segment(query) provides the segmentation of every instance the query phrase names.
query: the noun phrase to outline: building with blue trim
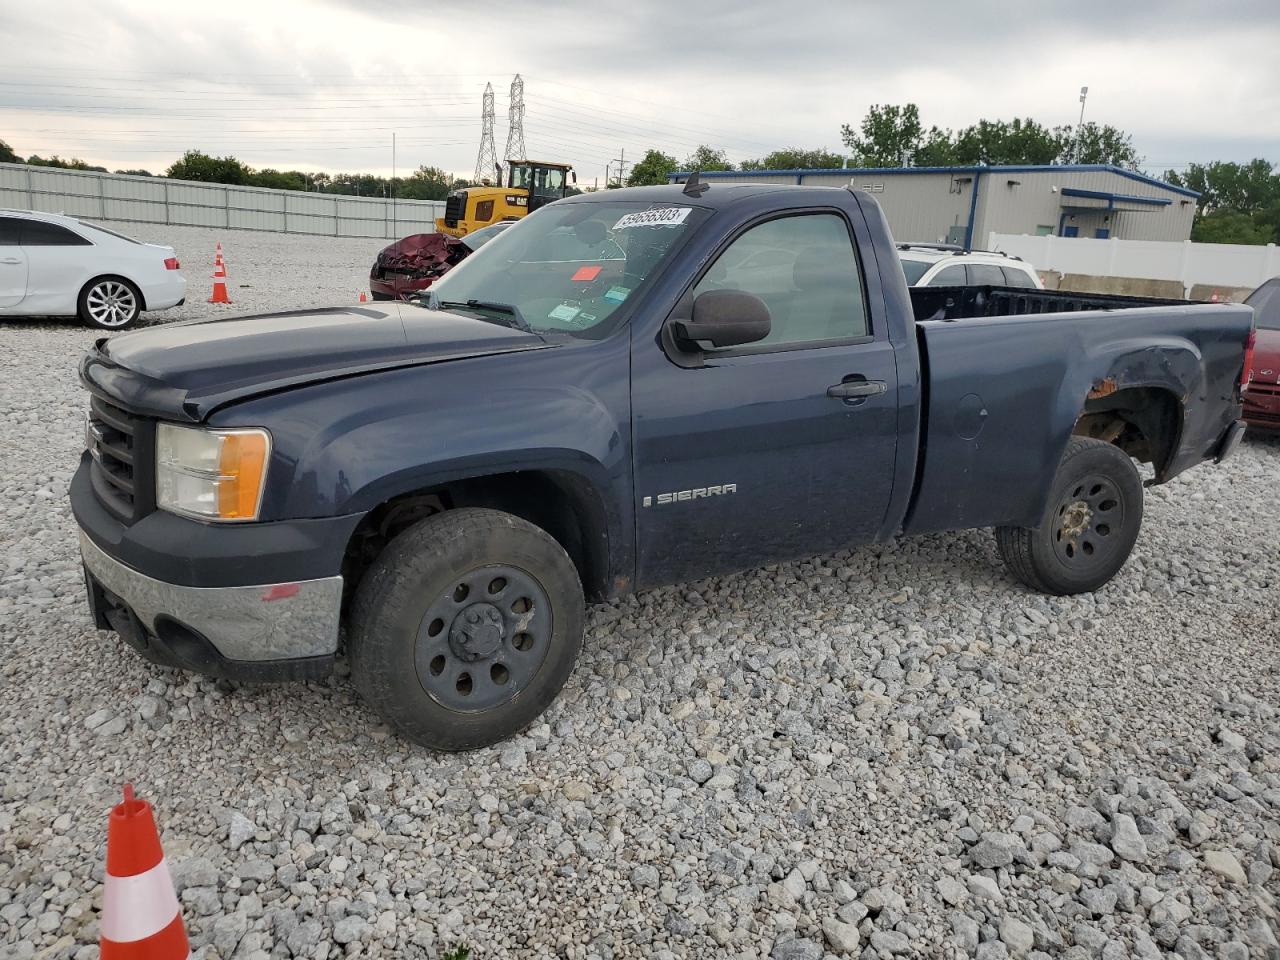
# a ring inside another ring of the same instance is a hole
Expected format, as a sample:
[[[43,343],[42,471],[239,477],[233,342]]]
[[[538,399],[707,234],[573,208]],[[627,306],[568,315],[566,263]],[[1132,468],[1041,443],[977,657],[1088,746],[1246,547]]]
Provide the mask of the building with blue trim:
[[[1189,239],[1199,194],[1133,171],[1106,165],[1061,165],[818,169],[774,171],[709,172],[700,175],[711,183],[782,183],[816,186],[852,186],[872,193],[885,211],[895,238],[901,241],[958,243],[970,248],[985,248],[992,233],[1178,241]],[[671,174],[672,182],[684,182],[690,172]]]

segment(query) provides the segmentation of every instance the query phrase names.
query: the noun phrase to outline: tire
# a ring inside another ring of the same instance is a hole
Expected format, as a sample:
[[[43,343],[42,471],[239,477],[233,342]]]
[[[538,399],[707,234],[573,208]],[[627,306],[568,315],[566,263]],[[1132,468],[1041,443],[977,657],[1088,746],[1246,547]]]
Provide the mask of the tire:
[[[582,588],[576,568],[564,549],[545,531],[517,517],[494,510],[469,508],[443,512],[413,525],[388,544],[365,575],[356,593],[348,650],[352,678],[362,697],[403,736],[432,750],[459,751],[488,746],[514,735],[535,720],[553,701],[571,674],[583,641],[585,611]]]
[[[395,300],[396,298],[390,295],[376,291],[370,290],[370,300],[376,302]]]
[[[105,330],[120,330],[131,326],[137,319],[142,309],[143,299],[139,289],[131,282],[119,277],[99,277],[86,284],[78,297],[78,315],[82,322],[88,326]]]
[[[1054,477],[1044,517],[1036,528],[998,527],[995,533],[1000,554],[1011,573],[1028,586],[1045,594],[1064,595],[1092,592],[1106,583],[1123,567],[1139,535],[1143,512],[1143,488],[1137,469],[1129,456],[1112,444],[1092,438],[1072,436]]]

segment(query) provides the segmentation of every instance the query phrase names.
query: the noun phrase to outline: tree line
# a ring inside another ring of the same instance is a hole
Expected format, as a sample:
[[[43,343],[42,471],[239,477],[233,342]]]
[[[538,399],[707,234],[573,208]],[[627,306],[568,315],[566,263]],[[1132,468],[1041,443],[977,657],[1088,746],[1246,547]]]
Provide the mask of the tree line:
[[[269,168],[256,169],[231,156],[216,157],[197,150],[189,150],[160,175],[168,178],[212,183],[357,196],[386,197],[421,200],[444,200],[450,191],[470,184],[435,166],[421,166],[407,176],[393,179],[366,173],[347,173],[333,174]],[[23,159],[4,141],[0,139],[0,162],[23,163],[31,165],[108,173],[107,167],[95,166],[76,158],[66,159],[56,156],[45,158],[35,155]],[[151,177],[152,172],[142,169],[123,169],[114,171],[118,174]]]
[[[1090,123],[1050,128],[1030,118],[978,122],[959,130],[923,126],[916,104],[874,106],[857,126],[842,124],[841,139],[847,152],[789,147],[735,165],[727,159],[725,151],[703,144],[683,160],[652,148],[635,165],[625,183],[632,186],[666,183],[674,171],[753,171],[857,167],[1106,164],[1136,171],[1143,164],[1130,135],[1112,126]],[[1189,165],[1185,172],[1165,171],[1163,180],[1201,193],[1191,237],[1193,241],[1254,244],[1280,243],[1280,175],[1272,162],[1257,158],[1249,163],[1221,162]]]

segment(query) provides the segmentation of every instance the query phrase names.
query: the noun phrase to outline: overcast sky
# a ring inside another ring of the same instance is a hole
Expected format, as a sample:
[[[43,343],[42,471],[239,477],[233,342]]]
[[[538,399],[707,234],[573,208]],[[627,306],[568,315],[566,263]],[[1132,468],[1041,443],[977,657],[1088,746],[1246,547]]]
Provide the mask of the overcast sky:
[[[481,94],[488,80],[496,90],[498,154],[505,148],[509,83],[517,71],[525,80],[527,148],[530,156],[573,162],[587,184],[624,151],[628,162],[654,146],[682,159],[704,141],[741,160],[787,145],[841,149],[840,123],[857,123],[871,103],[918,103],[925,123],[958,128],[978,120],[1030,116],[1050,126],[1077,121],[1079,87],[1089,85],[1086,118],[1128,130],[1153,172],[1201,161],[1280,157],[1280,8],[1276,0],[1135,2],[827,2],[547,0],[448,5],[401,0],[212,0],[202,4],[122,0],[61,0],[53,5],[9,4],[0,18],[0,137],[21,154],[76,156],[114,169],[140,167],[160,172],[187,147],[236,156],[255,167],[390,172],[393,130],[400,173],[426,163],[470,175],[479,143]]]

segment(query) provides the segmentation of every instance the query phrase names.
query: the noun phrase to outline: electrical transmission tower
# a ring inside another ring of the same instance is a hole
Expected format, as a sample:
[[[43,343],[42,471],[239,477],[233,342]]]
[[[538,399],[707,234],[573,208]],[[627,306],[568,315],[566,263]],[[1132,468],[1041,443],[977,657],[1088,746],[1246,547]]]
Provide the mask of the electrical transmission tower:
[[[527,159],[523,127],[523,121],[525,112],[524,95],[524,85],[521,77],[518,73],[511,83],[508,127],[508,136],[504,153],[504,160],[520,160]]]
[[[497,158],[494,137],[494,95],[491,83],[487,84],[483,97],[482,124],[482,136],[473,181],[478,184],[496,177]]]

